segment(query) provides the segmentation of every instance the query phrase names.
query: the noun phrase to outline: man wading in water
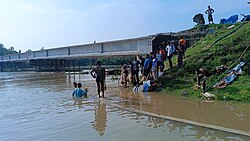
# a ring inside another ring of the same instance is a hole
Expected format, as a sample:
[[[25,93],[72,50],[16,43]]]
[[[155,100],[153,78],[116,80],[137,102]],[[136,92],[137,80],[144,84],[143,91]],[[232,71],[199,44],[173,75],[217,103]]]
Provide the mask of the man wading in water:
[[[97,60],[96,67],[92,69],[90,73],[93,78],[96,78],[97,88],[99,98],[101,98],[100,91],[102,91],[102,97],[104,98],[105,82],[105,76],[106,76],[105,72],[105,68],[101,67],[101,63],[102,62],[98,61]]]

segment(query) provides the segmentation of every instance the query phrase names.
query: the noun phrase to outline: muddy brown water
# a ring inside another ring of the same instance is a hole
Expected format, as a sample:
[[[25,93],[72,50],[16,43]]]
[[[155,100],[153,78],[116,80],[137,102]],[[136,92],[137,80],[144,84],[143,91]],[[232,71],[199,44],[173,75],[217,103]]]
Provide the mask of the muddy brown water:
[[[62,73],[45,73],[25,72],[5,73],[1,72],[0,77],[0,140],[6,141],[41,140],[78,140],[123,140],[129,141],[136,140],[199,140],[250,140],[249,136],[244,136],[192,125],[146,115],[122,109],[106,103],[98,99],[96,95],[95,81],[88,75],[83,74],[73,75],[66,75]],[[193,100],[182,97],[178,97],[166,94],[162,92],[148,93],[141,93],[137,94],[133,93],[131,89],[124,90],[118,86],[117,81],[111,81],[109,76],[106,83],[108,88],[106,92],[106,96],[108,100],[123,107],[189,120],[250,132],[250,104],[246,103],[213,101]],[[89,87],[89,96],[85,99],[75,99],[70,96],[73,90],[72,83],[75,81],[82,82],[84,87]]]

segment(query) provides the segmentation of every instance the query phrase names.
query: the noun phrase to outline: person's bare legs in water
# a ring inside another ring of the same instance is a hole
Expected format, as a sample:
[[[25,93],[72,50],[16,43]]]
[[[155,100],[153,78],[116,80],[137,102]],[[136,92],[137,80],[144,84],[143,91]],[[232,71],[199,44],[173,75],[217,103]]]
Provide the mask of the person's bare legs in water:
[[[97,83],[97,89],[99,98],[103,97],[104,99],[104,94],[105,88],[104,81],[96,81]],[[102,92],[102,97],[100,94],[101,90]]]

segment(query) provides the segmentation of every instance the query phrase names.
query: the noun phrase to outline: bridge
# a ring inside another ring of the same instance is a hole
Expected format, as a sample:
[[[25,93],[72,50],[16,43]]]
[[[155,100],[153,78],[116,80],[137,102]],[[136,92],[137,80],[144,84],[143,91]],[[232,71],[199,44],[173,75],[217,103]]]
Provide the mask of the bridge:
[[[170,40],[178,41],[178,36],[181,35],[185,37],[188,41],[188,45],[191,45],[195,40],[199,40],[201,37],[206,36],[204,32],[185,33],[184,31],[177,33],[168,33],[162,34],[150,35],[143,37],[129,39],[119,40],[114,41],[100,42],[89,44],[77,45],[61,47],[43,50],[33,51],[29,51],[22,53],[13,54],[2,56],[0,56],[0,71],[4,71],[5,68],[12,68],[16,71],[26,64],[27,65],[35,67],[35,71],[43,71],[45,67],[47,71],[65,71],[65,67],[67,67],[69,71],[72,66],[75,67],[75,61],[77,60],[89,58],[114,57],[121,57],[137,55],[144,55],[149,53],[153,51],[158,51],[159,45]]]

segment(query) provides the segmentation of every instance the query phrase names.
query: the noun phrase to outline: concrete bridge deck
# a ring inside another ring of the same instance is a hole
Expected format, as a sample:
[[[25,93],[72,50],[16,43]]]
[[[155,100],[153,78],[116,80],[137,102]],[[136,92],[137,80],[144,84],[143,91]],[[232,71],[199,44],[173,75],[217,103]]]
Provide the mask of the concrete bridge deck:
[[[137,38],[122,40],[103,42],[90,44],[80,45],[62,47],[50,49],[45,50],[33,51],[22,53],[0,56],[0,62],[15,62],[31,60],[46,59],[76,59],[87,58],[96,57],[121,56],[126,56],[138,54],[146,54],[152,51],[152,41],[154,37],[155,36],[147,36],[145,37]]]

